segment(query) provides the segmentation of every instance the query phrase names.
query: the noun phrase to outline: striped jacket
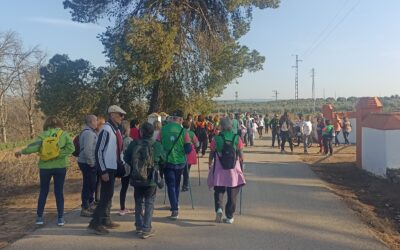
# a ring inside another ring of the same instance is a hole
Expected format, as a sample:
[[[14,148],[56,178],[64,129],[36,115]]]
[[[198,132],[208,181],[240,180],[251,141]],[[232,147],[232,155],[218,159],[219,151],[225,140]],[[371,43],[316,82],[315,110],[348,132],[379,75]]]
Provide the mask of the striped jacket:
[[[102,174],[107,172],[107,170],[117,170],[118,159],[117,152],[118,152],[117,145],[117,138],[116,134],[118,129],[112,122],[106,122],[100,132],[96,145],[95,154],[96,162],[96,166],[101,173]]]

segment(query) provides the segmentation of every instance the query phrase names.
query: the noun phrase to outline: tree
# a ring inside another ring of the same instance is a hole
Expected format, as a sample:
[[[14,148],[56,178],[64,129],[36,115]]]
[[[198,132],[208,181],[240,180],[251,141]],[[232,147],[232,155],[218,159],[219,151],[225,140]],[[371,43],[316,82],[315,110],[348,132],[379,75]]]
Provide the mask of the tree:
[[[95,68],[87,61],[80,59],[72,61],[67,55],[61,55],[57,54],[51,58],[46,66],[40,68],[40,79],[37,90],[37,97],[38,105],[44,114],[56,116],[62,119],[67,126],[74,127],[81,122],[86,114],[92,113],[94,108],[98,101],[98,96],[95,86],[99,79]]]
[[[254,7],[262,9],[278,7],[280,0],[239,0],[233,1],[223,0],[219,1],[197,0],[117,0],[113,1],[103,0],[94,1],[78,0],[65,0],[63,4],[65,9],[70,9],[72,20],[82,22],[96,22],[105,16],[115,24],[100,36],[111,63],[122,69],[147,95],[149,102],[149,112],[164,110],[168,111],[181,105],[179,101],[195,98],[205,98],[208,102],[214,97],[220,95],[227,84],[237,77],[241,76],[246,69],[251,71],[260,70],[265,59],[256,51],[251,51],[246,47],[239,44],[238,39],[249,30],[252,17],[252,11]]]
[[[43,65],[46,55],[39,51],[35,53],[34,60],[25,66],[25,70],[18,76],[14,90],[17,96],[21,98],[23,106],[26,111],[26,117],[28,122],[29,128],[29,133],[31,140],[35,135],[35,117],[39,111],[36,108],[37,103],[36,100],[36,96],[38,84],[40,80],[40,69]]]
[[[0,33],[0,127],[2,139],[3,142],[7,142],[7,131],[6,126],[8,118],[7,110],[7,106],[5,103],[5,99],[6,95],[10,93],[11,88],[15,85],[17,81],[20,76],[25,70],[26,65],[29,61],[37,49],[36,47],[26,50],[23,49],[22,43],[19,39],[16,33],[9,31],[11,32]]]

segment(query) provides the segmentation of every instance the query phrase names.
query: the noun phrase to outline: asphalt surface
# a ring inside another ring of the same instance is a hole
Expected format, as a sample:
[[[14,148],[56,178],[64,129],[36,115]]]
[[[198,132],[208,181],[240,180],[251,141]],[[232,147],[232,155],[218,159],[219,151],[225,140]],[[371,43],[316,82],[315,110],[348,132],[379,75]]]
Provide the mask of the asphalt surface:
[[[47,221],[45,226],[36,230],[31,234],[15,242],[6,249],[10,250],[25,249],[80,249],[203,249],[360,249],[388,249],[385,245],[375,238],[373,234],[341,200],[327,189],[324,183],[317,178],[307,165],[301,162],[297,154],[280,154],[278,150],[270,148],[270,140],[256,140],[256,146],[245,150],[246,164],[245,172],[247,184],[243,189],[242,204],[242,215],[239,215],[239,200],[234,224],[230,225],[215,223],[213,191],[208,189],[206,182],[208,167],[205,158],[200,159],[201,184],[199,187],[197,166],[192,166],[191,179],[195,210],[191,208],[189,192],[181,193],[180,218],[176,221],[170,221],[167,217],[170,213],[168,209],[168,202],[164,205],[164,190],[158,190],[156,205],[153,221],[153,227],[156,231],[156,236],[143,240],[134,234],[134,216],[130,214],[121,217],[117,213],[119,206],[119,187],[116,188],[112,218],[122,226],[105,236],[97,236],[88,233],[86,229],[89,219],[79,217],[79,208],[65,215],[66,225],[61,228],[56,226],[56,221]],[[130,186],[127,199],[127,207],[133,209],[133,194]]]

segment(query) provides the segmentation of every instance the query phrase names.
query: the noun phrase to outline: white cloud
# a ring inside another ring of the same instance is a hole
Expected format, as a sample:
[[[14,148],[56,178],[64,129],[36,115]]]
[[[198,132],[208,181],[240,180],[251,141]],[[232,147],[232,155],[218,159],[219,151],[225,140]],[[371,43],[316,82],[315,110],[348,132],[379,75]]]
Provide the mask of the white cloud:
[[[27,19],[32,22],[48,24],[56,26],[72,27],[77,28],[91,30],[104,30],[105,28],[99,25],[94,24],[90,23],[82,23],[76,22],[69,20],[53,18],[43,17],[34,17]]]

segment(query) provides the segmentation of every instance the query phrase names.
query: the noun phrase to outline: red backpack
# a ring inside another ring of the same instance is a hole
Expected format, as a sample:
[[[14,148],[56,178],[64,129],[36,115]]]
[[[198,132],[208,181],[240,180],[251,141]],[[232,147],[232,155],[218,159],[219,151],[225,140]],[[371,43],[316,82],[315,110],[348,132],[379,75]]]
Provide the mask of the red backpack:
[[[75,151],[71,154],[75,157],[79,157],[80,151],[79,136],[81,134],[78,134],[73,140],[73,145],[74,143]]]

